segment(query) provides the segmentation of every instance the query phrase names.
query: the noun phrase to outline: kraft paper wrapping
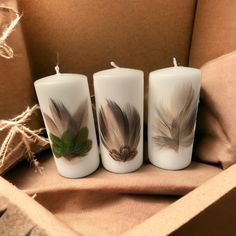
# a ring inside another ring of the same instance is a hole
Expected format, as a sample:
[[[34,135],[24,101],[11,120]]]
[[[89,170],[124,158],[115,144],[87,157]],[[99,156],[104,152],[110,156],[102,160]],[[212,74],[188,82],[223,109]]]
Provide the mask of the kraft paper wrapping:
[[[11,46],[14,52],[14,57],[11,59],[6,59],[0,56],[0,69],[1,73],[0,94],[0,120],[6,120],[11,119],[20,114],[29,106],[33,106],[37,101],[36,101],[34,92],[30,66],[24,38],[22,28],[21,20],[6,40],[7,44]],[[19,144],[21,140],[21,135],[17,134],[14,139],[3,165],[0,168],[0,175],[20,161],[25,158],[25,147]],[[27,127],[31,129],[38,129],[43,127],[42,119],[39,111],[37,111],[27,123]],[[9,7],[18,12],[18,8],[16,0],[1,1],[1,6]],[[48,148],[48,146],[40,147],[36,144],[32,144],[32,151],[36,153]],[[9,129],[0,132],[0,146],[1,146],[9,131]]]

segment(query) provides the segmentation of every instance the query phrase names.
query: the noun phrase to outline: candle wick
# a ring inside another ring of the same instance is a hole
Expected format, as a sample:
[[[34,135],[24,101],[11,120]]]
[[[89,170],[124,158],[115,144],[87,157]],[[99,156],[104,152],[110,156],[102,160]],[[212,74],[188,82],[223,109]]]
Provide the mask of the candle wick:
[[[117,66],[113,61],[109,63],[112,65],[110,66],[113,66],[115,68],[119,68],[119,66]]]
[[[57,64],[55,67],[56,74],[59,75],[60,74],[59,67]]]
[[[173,57],[173,63],[174,67],[177,67],[178,66],[177,61],[175,57]]]
[[[55,67],[56,74],[58,75],[58,79],[59,77],[60,72],[59,69],[59,54],[57,51],[57,63]]]

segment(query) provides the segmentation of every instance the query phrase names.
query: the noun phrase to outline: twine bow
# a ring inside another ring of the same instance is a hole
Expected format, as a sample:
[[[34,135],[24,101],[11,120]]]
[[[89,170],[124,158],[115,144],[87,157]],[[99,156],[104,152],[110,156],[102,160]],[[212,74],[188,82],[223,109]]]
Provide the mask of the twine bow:
[[[21,141],[16,145],[19,146],[23,145],[24,146],[28,161],[29,161],[34,164],[36,173],[38,171],[41,175],[43,171],[43,168],[35,158],[35,155],[31,148],[31,144],[36,143],[43,147],[49,144],[48,139],[43,137],[39,135],[43,131],[46,129],[42,128],[41,128],[37,130],[32,130],[27,127],[26,127],[25,123],[29,120],[30,116],[40,107],[36,105],[31,108],[28,107],[23,113],[10,120],[0,120],[0,132],[3,131],[9,130],[0,148],[0,167],[3,166],[5,160],[7,156],[12,149],[13,141],[17,134],[21,134]]]

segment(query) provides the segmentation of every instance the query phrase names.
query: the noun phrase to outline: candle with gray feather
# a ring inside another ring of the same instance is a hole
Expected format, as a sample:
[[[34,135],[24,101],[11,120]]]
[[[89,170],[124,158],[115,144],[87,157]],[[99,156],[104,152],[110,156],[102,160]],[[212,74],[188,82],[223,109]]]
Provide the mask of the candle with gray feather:
[[[148,152],[151,163],[161,168],[173,170],[183,169],[191,163],[192,151],[195,129],[201,80],[201,71],[197,69],[178,66],[174,57],[174,67],[167,68],[151,72],[149,76],[148,127]]]
[[[114,63],[110,63],[114,68],[98,72],[94,74],[94,86],[100,139],[100,147],[103,166],[108,170],[117,173],[126,173],[134,171],[142,165],[143,159],[143,97],[144,89],[143,72],[139,70],[118,67]]]
[[[97,169],[99,164],[99,157],[95,129],[94,122],[88,85],[86,76],[75,74],[63,74],[59,73],[59,68],[57,65],[55,75],[49,76],[38,80],[34,83],[41,110],[49,138],[57,168],[60,175],[70,178],[78,178],[88,175]]]

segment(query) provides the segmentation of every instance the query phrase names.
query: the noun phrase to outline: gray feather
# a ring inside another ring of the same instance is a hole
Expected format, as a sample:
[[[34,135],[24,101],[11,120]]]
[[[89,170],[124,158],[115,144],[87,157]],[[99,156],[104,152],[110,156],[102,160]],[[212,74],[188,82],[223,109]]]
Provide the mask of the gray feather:
[[[191,145],[193,141],[194,136],[195,124],[197,112],[197,105],[198,95],[196,95],[191,83],[186,83],[180,88],[176,89],[176,92],[172,96],[170,109],[166,105],[159,103],[156,108],[156,123],[154,127],[155,131],[155,134],[152,138],[154,145],[161,149],[163,148],[172,149],[178,152],[180,146],[187,147]]]

